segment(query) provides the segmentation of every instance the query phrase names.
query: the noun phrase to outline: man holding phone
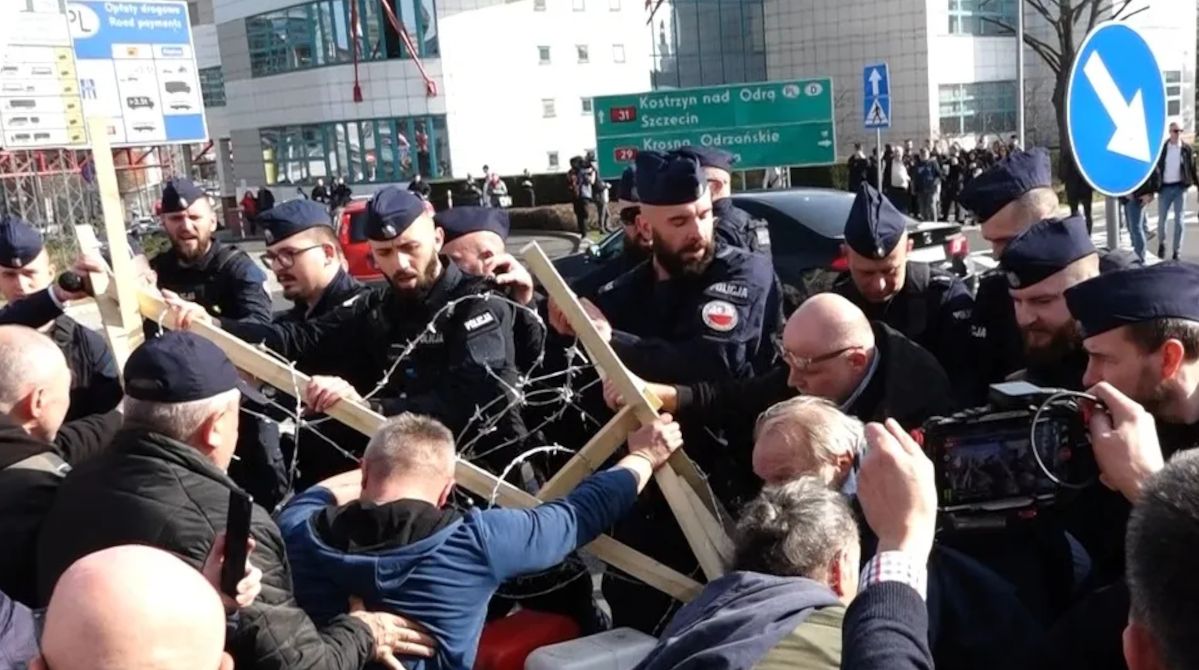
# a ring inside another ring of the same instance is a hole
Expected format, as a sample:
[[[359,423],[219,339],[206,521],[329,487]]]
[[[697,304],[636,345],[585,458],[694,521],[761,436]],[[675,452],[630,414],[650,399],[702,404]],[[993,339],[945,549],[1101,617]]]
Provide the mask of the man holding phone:
[[[239,377],[230,360],[211,342],[188,332],[172,332],[141,345],[130,357],[125,368],[126,420],[111,449],[76,470],[61,489],[43,527],[39,543],[39,592],[47,599],[59,577],[75,559],[104,548],[132,542],[169,550],[199,570],[229,522],[229,499],[236,486],[226,474],[238,438]],[[291,576],[279,530],[263,508],[251,504],[247,535],[255,540],[254,563],[263,570],[262,591],[255,601],[240,611],[237,627],[228,637],[226,647],[239,667],[337,669],[361,668],[374,659],[396,667],[395,654],[429,655],[430,639],[401,617],[383,613],[357,612],[336,618],[319,628],[295,605]],[[235,566],[238,560],[226,553],[226,561]],[[230,535],[228,543],[242,541]]]

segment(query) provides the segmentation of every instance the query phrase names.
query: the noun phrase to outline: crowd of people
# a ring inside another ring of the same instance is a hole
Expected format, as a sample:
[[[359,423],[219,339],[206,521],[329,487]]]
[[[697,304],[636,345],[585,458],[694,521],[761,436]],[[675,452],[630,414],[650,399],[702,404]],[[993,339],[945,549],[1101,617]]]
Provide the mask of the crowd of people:
[[[731,204],[731,155],[687,146],[667,153],[642,151],[618,184],[623,253],[572,286],[593,328],[663,407],[657,419],[630,433],[625,446],[566,494],[529,509],[503,509],[454,485],[463,460],[533,495],[629,400],[582,360],[574,325],[504,246],[510,223],[503,208],[459,206],[435,213],[413,188],[384,187],[366,204],[366,235],[386,285],[368,289],[348,275],[327,206],[314,198],[292,199],[258,213],[268,245],[262,258],[294,308],[272,314],[262,271],[244,252],[214,239],[216,215],[200,187],[179,177],[165,185],[160,211],[172,248],[149,260],[132,248],[140,287],[159,292],[169,308],[118,372],[102,341],[54,334],[74,325],[62,311],[87,288],[60,281],[34,226],[9,216],[0,226],[0,525],[0,664],[57,670],[169,668],[471,668],[486,625],[519,607],[569,617],[582,635],[628,626],[658,639],[638,668],[1116,668],[1180,670],[1196,666],[1199,589],[1189,558],[1199,525],[1199,265],[1176,261],[1144,266],[1135,254],[1095,248],[1083,219],[1060,211],[1045,150],[1008,147],[962,182],[953,199],[977,219],[1001,266],[970,292],[958,277],[909,260],[908,183],[891,187],[906,151],[885,158],[884,194],[862,178],[843,230],[848,269],[832,289],[786,308],[762,223]],[[1099,473],[1095,482],[951,527],[945,523],[943,468],[920,445],[927,421],[988,403],[992,385],[1008,379],[1085,394],[1080,422]],[[649,480],[682,452],[707,476],[695,503],[731,514],[727,569],[684,603],[608,565],[600,599],[579,550],[604,533],[697,582],[704,575],[662,492]],[[219,328],[286,361],[310,381],[278,390],[240,373],[220,348],[190,330],[200,322]],[[231,499],[252,494],[247,564],[226,566]],[[389,418],[369,436],[323,416],[341,403],[359,403]],[[105,259],[84,255],[71,270],[81,275],[105,271]]]

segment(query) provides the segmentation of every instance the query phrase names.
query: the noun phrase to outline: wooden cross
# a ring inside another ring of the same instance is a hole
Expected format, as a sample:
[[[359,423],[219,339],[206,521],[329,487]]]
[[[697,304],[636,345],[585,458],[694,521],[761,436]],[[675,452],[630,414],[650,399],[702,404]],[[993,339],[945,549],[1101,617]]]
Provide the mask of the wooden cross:
[[[140,285],[134,276],[123,223],[124,219],[104,121],[93,119],[88,124],[104,216],[105,232],[113,263],[112,273],[91,277],[107,338],[121,365],[140,340],[142,316],[172,329],[176,326],[160,294],[150,286]],[[606,426],[567,466],[569,474],[558,480],[551,492],[566,493],[591,470],[582,459],[610,455],[638,425],[656,418],[656,402],[640,391],[633,393],[632,382],[609,347],[588,345],[593,357],[605,350],[610,358],[598,355],[607,371],[623,380],[621,388],[629,387],[624,397],[638,399]],[[665,467],[656,475],[709,579],[722,573],[721,557],[727,552],[728,540],[712,513],[692,486],[680,480],[673,469]],[[698,594],[702,586],[695,580],[604,534],[585,546],[588,551],[604,562],[677,599],[688,602]],[[187,329],[217,344],[236,367],[277,388],[290,393],[299,388],[303,394],[311,377],[286,365],[261,350],[211,324],[196,321]],[[458,460],[455,473],[457,482],[470,492],[508,507],[530,508],[543,503],[548,496],[534,496],[465,461]],[[341,399],[326,414],[369,437],[374,434],[387,418],[358,403]],[[89,226],[76,228],[82,250],[94,249],[97,244]],[[587,332],[591,325],[582,314],[570,317],[578,333]],[[685,456],[677,454],[670,467],[679,468]]]

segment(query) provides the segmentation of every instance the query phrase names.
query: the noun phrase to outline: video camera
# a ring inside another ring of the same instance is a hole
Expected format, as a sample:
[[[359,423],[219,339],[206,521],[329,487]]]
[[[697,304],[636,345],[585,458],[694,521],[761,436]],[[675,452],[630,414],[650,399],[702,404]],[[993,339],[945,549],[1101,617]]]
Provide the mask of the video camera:
[[[1059,503],[1064,492],[1086,488],[1096,480],[1098,472],[1079,401],[1094,398],[1082,393],[1044,388],[1025,382],[1009,382],[991,385],[988,406],[966,410],[947,417],[932,417],[923,426],[923,445],[935,467],[941,517],[947,529],[956,530],[1003,525],[1012,517],[1026,516],[1034,509]]]

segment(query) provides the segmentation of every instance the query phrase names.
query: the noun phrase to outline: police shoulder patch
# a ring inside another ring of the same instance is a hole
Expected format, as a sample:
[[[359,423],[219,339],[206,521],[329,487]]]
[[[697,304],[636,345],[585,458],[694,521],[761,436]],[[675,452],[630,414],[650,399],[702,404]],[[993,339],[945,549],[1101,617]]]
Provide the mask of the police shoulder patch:
[[[740,302],[748,300],[749,296],[749,287],[743,284],[734,282],[723,281],[712,284],[705,289],[704,293],[710,296],[735,300]]]
[[[496,318],[492,312],[487,311],[471,317],[464,322],[465,329],[468,334],[476,332],[489,325],[496,323]]]
[[[953,276],[942,274],[930,274],[930,282],[936,284],[947,286],[951,285],[953,282]]]
[[[737,308],[729,302],[722,300],[713,300],[703,305],[701,309],[701,317],[705,325],[712,330],[723,333],[731,331],[737,326],[739,319]]]

